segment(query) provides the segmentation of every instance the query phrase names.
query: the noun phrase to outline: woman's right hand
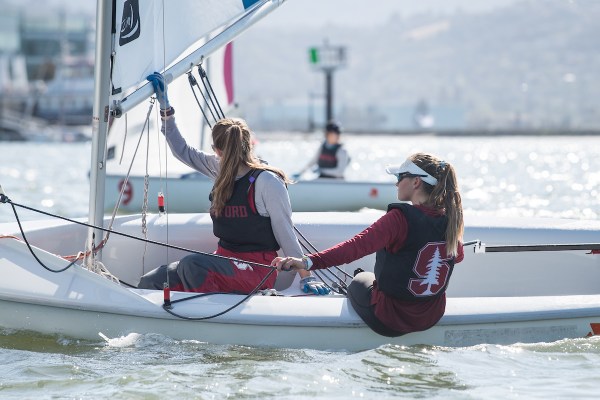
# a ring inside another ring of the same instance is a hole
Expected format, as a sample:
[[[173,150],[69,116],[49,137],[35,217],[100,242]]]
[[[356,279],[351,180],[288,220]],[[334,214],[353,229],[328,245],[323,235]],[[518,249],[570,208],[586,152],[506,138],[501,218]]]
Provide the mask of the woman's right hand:
[[[163,75],[158,72],[154,72],[153,74],[149,75],[146,79],[151,83],[153,87],[158,101],[161,109],[165,110],[171,107],[170,106],[167,94],[167,86]]]
[[[276,267],[278,271],[289,271],[293,269],[298,270],[305,270],[305,265],[301,258],[287,257],[277,257],[271,262],[271,266]]]

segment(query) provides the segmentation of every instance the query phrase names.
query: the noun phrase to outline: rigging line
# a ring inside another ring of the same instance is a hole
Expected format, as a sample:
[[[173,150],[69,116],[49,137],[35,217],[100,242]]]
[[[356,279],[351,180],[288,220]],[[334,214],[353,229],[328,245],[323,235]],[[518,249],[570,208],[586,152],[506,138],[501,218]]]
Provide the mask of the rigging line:
[[[124,117],[125,128],[125,132],[121,149],[121,153],[119,161],[119,165],[123,164],[122,163],[125,152],[125,147],[128,131],[128,114],[126,113]]]
[[[271,267],[271,269],[253,290],[241,300],[232,306],[218,313],[209,316],[196,318],[183,316],[176,313],[163,304],[163,309],[172,315],[185,320],[207,320],[224,314],[234,309],[247,300],[258,291],[267,280],[276,270],[276,268]],[[60,273],[65,271],[75,265],[77,258],[61,269],[57,270],[51,269],[42,262],[34,251],[27,238],[24,231],[19,217],[15,207],[16,203],[12,203],[5,195],[2,195],[2,202],[8,201],[11,206],[19,227],[22,236],[31,254],[42,267],[52,273]],[[216,293],[207,293],[195,296],[191,296],[183,299],[179,299],[170,303],[180,302],[211,294],[218,294]],[[135,287],[118,279],[119,283],[133,288]],[[167,286],[168,284],[168,273],[167,275]]]
[[[149,239],[144,239],[136,236],[106,228],[101,226],[97,226],[58,215],[54,214],[17,203],[15,203],[6,196],[4,195],[0,195],[0,202],[5,203],[9,203],[22,208],[59,219],[83,226],[117,235],[140,241],[144,241],[155,245],[183,251],[195,254],[198,254],[227,260],[275,270],[276,267],[260,263],[223,256],[217,254],[204,252],[156,241]]]
[[[328,268],[327,269],[317,270],[311,270],[309,271],[314,272],[317,277],[327,286],[331,289],[335,291],[333,287],[337,287],[346,288],[347,286],[344,279],[341,278],[336,274]],[[303,249],[309,252],[312,252],[307,248],[306,244],[301,241],[298,241]],[[331,286],[325,281],[327,280],[331,282]],[[331,275],[325,277],[325,274]],[[332,275],[334,278],[331,278]]]
[[[200,76],[207,93],[209,93],[209,97],[214,108],[217,113],[221,119],[226,117],[223,111],[216,95],[213,89],[207,74],[200,63],[197,67]]]
[[[125,189],[128,183],[131,172],[135,158],[136,158],[137,154],[143,134],[147,124],[149,124],[149,120],[152,109],[154,105],[154,98],[151,98],[149,107],[144,124],[140,133],[140,136],[137,144],[131,161],[126,175],[123,182],[119,196],[112,214],[109,226],[109,230],[111,228],[116,217],[116,214],[120,206]],[[108,234],[105,239],[103,239],[104,242],[108,240],[109,236]]]
[[[338,285],[343,287],[347,286],[344,280],[342,279],[332,271],[329,269],[323,269],[319,270],[311,270],[311,272],[314,272],[320,279],[324,281],[323,276],[326,276],[326,277],[332,284],[333,285]],[[331,276],[327,276],[328,275],[332,275]]]
[[[303,234],[295,225],[293,227],[297,234],[309,245],[312,250],[309,251],[315,252],[315,253],[319,251]],[[338,266],[333,266],[329,268],[333,268],[345,275],[347,277],[353,279],[353,277],[345,271]]]
[[[58,273],[63,272],[73,266],[79,258],[76,258],[66,266],[64,268],[57,270],[52,269],[47,266],[39,259],[37,255],[34,251],[27,238],[24,231],[20,220],[16,211],[15,204],[9,201],[10,203],[17,222],[22,236],[24,241],[30,252],[38,263],[45,269],[53,273]]]
[[[343,285],[337,284],[339,283],[329,277],[325,277],[325,276],[323,272],[327,270],[311,270],[310,272],[315,274],[316,277],[328,288],[333,292],[343,293],[340,291],[345,289],[345,285],[344,283],[340,281]],[[336,289],[341,289],[339,290]]]
[[[241,304],[246,301],[253,295],[258,292],[259,289],[270,276],[272,274],[276,271],[274,270],[269,271],[257,286],[247,295],[241,300],[232,306],[223,311],[209,316],[201,317],[189,317],[178,314],[173,311],[169,309],[167,305],[163,304],[163,309],[170,314],[181,319],[193,321],[205,320],[217,317],[226,313],[232,310],[237,307]],[[211,294],[225,294],[220,292],[213,293],[206,293],[199,295],[176,300],[171,302],[171,304],[196,298]]]
[[[329,268],[325,269],[319,270],[309,270],[312,272],[321,280],[323,284],[333,291],[345,295],[347,292],[347,286],[345,280],[340,277]],[[299,240],[301,247],[308,252],[312,252],[304,242]],[[303,237],[304,241],[307,239]],[[328,280],[331,284],[331,285],[327,282]],[[347,277],[350,277],[347,273]],[[333,276],[334,278],[330,277]]]
[[[218,110],[214,107],[214,103],[212,100],[211,95],[208,91],[204,92],[193,75],[193,70],[194,69],[190,70],[190,75],[192,79],[188,78],[188,80],[194,84],[197,88],[204,100],[204,104],[209,111],[215,123],[220,119],[218,114]],[[209,99],[211,100],[209,103]],[[208,95],[208,100],[207,98]]]
[[[144,193],[142,211],[142,233],[147,240],[147,234],[148,230],[147,225],[148,203],[149,179],[149,173],[148,168],[149,160],[150,138],[150,115],[148,115],[148,122],[149,123],[145,124],[146,128],[146,156],[145,165],[144,188]],[[145,258],[147,251],[147,244],[148,243],[144,242],[144,250],[142,256],[142,271],[145,264]]]
[[[165,22],[165,2],[162,0],[162,38],[163,60],[163,65],[162,72],[166,71],[166,42],[165,35],[166,37]],[[168,166],[167,147],[168,145],[165,136],[165,184],[164,191],[169,197],[168,186]],[[166,237],[167,245],[169,242],[169,223],[168,200],[165,205],[166,223]],[[158,147],[159,155],[159,168],[161,188],[161,193],[163,188],[162,171],[162,162],[160,158],[160,135],[158,132],[159,143]],[[158,122],[158,115],[157,117],[157,129],[166,132],[166,120],[162,120],[160,125]],[[167,259],[169,254],[169,247],[167,247]],[[169,282],[167,273],[167,286]],[[166,80],[165,82],[165,91],[166,89]]]
[[[165,202],[163,193],[166,194],[167,200],[169,197],[168,178],[168,144],[166,139],[166,135],[163,135],[164,139],[164,155],[165,171],[163,177],[162,168],[162,161],[161,140],[161,130],[166,134],[166,121],[164,121],[160,118],[160,114],[157,110],[156,114],[156,125],[157,145],[159,160],[160,191],[157,195],[158,207],[159,216],[162,211],[160,207],[161,201],[160,197],[162,196],[162,201],[164,213],[166,220],[165,228],[166,230],[166,243],[169,243],[170,239],[170,231],[168,207],[168,200]],[[170,249],[168,246],[166,250],[167,254],[166,256],[169,260]],[[169,286],[169,277],[167,273],[166,280],[167,286]],[[148,136],[150,136],[150,132],[148,132]]]
[[[200,103],[200,102],[196,94],[194,87],[194,85],[197,85],[197,82],[191,71],[189,72],[188,73],[188,82],[190,83],[190,87],[198,105],[204,118],[204,119],[210,128],[212,129],[212,126],[204,109]]]
[[[162,0],[161,5],[162,3],[162,39],[163,59],[163,67],[162,71],[166,71],[166,50],[165,29],[165,7],[164,0]]]

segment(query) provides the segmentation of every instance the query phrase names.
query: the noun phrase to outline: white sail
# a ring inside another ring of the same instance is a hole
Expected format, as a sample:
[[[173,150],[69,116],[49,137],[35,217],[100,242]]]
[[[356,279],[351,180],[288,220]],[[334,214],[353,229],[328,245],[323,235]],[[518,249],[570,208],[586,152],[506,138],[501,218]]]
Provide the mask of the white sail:
[[[106,140],[109,108],[117,118],[133,110],[154,93],[153,88],[146,80],[147,75],[156,70],[164,72],[168,82],[181,76],[223,48],[240,34],[282,4],[285,0],[184,0],[172,1],[166,0],[116,0],[115,3],[98,1],[98,15],[95,83],[95,96],[93,118],[92,160],[89,222],[101,226],[104,209],[106,163],[110,150]],[[179,111],[192,102],[177,102]],[[99,236],[99,232],[90,232],[90,237]],[[197,8],[202,9],[202,16],[198,16]],[[170,85],[168,90],[174,90],[176,85]]]
[[[148,112],[149,102],[143,102],[127,112],[127,116],[115,119],[111,126],[108,140],[109,158],[107,162],[107,175],[124,177],[129,169]],[[147,171],[153,177],[178,176],[195,171],[177,160],[166,147],[163,135],[158,132],[160,125],[157,121],[156,113],[159,106],[156,103],[150,121],[150,141],[143,139],[131,169],[131,176],[144,176]],[[190,145],[200,148],[211,144],[206,140],[202,141],[202,135],[206,136],[210,133],[199,106],[191,90],[187,75],[182,75],[168,85],[168,93],[171,104],[176,110],[177,121],[182,134]],[[224,114],[228,117],[234,103],[233,68],[233,42],[212,54],[203,64],[216,98]],[[192,72],[204,92],[204,87],[200,81],[196,67]],[[118,189],[113,185],[107,188],[109,194],[118,194]],[[205,102],[196,88],[196,93],[203,107]],[[211,119],[210,112],[205,111]],[[215,122],[211,120],[211,125]]]
[[[115,26],[114,61],[112,75],[112,83],[115,90],[125,93],[131,88],[145,82],[146,76],[155,71],[163,71],[175,61],[186,55],[188,49],[200,40],[207,38],[210,33],[229,24],[238,19],[258,4],[258,0],[117,0]]]

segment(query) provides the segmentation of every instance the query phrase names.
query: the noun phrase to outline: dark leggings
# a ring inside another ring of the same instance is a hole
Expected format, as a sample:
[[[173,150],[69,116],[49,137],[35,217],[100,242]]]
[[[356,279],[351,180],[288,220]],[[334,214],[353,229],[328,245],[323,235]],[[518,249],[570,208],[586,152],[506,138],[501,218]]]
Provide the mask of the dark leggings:
[[[348,286],[348,293],[347,295],[353,308],[365,323],[375,332],[383,336],[390,337],[397,337],[405,334],[393,330],[384,325],[375,315],[374,310],[374,306],[370,304],[371,297],[371,293],[373,289],[373,283],[375,280],[375,275],[370,272],[362,272],[357,274]]]

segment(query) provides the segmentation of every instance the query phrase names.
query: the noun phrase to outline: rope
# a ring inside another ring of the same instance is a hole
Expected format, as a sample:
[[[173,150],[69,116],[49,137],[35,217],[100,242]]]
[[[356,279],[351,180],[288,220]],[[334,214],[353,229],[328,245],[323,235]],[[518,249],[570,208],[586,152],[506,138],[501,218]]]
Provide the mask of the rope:
[[[217,254],[204,252],[170,244],[152,240],[150,239],[145,239],[125,233],[75,220],[30,207],[14,202],[4,195],[0,195],[0,202],[4,203],[8,203],[14,206],[66,221],[86,227],[95,229],[116,235],[121,236],[159,246],[182,251],[223,259],[235,262],[239,262],[273,270],[277,269],[272,266],[260,263],[223,256]]]
[[[204,87],[209,96],[212,105],[217,115],[221,119],[226,117],[219,103],[215,93],[213,89],[207,74],[200,63],[197,67],[198,72],[201,79]]]
[[[188,74],[188,81],[193,94],[197,104],[208,126],[212,129],[212,125],[209,120],[204,108],[201,104],[195,91],[194,86],[198,87],[198,89],[203,98],[206,105],[208,106],[208,102],[197,82],[191,71]],[[216,123],[217,120],[211,108],[207,107],[211,113],[213,121]]]
[[[72,267],[80,259],[77,258],[68,264],[68,265],[61,269],[57,270],[52,269],[47,266],[38,258],[28,240],[22,227],[22,225],[14,204],[4,195],[0,195],[1,202],[5,203],[8,202],[11,206],[20,230],[22,237],[30,252],[39,264],[45,269],[50,272],[54,273],[58,273],[63,272]]]
[[[276,269],[273,268],[261,281],[252,291],[241,300],[232,306],[223,311],[209,316],[201,317],[189,317],[178,314],[172,311],[169,306],[163,304],[163,309],[170,314],[179,318],[186,320],[195,321],[211,319],[224,314],[230,311],[249,299],[253,295],[257,293],[259,289],[270,276]],[[214,292],[212,293],[205,293],[194,296],[187,297],[182,299],[171,301],[171,304],[177,303],[190,300],[208,295],[219,294],[230,294],[223,292]]]
[[[332,268],[336,269],[346,275],[346,277],[352,278],[352,276],[348,274],[342,269],[336,266],[321,270],[311,270],[329,289],[340,294],[347,295],[347,285],[344,278],[343,279],[330,269]],[[301,231],[294,226],[294,229],[301,238],[300,245],[308,252],[313,253],[318,251],[314,245],[303,235]]]
[[[141,140],[147,125],[149,125],[149,120],[154,104],[154,98],[151,98],[149,107],[144,124],[140,133],[140,137],[139,138],[132,158],[126,175],[123,182],[117,201],[112,214],[109,227],[111,227],[121,203],[125,188],[126,188],[130,176],[134,161],[137,155],[138,150],[140,146]],[[105,240],[108,240],[108,236],[107,236]]]
[[[197,104],[206,122],[211,129],[212,125],[204,108],[207,108],[215,124],[219,120],[225,118],[225,115],[220,104],[206,72],[203,68],[201,64],[198,64],[197,69],[204,88],[204,92],[193,75],[193,70],[188,71],[188,81]],[[197,88],[204,101],[204,107],[201,103],[196,93],[195,87]]]
[[[19,207],[87,227],[92,228],[137,240],[165,247],[227,260],[243,262],[255,266],[266,268],[270,270],[254,289],[240,301],[225,310],[210,316],[202,317],[188,317],[178,314],[173,311],[164,303],[163,309],[170,314],[179,318],[187,320],[203,320],[210,319],[225,314],[240,305],[253,295],[257,293],[266,280],[276,271],[276,268],[269,265],[227,257],[215,254],[198,251],[151,240],[141,238],[120,232],[109,230],[105,228],[92,225],[40,210],[12,202],[6,195],[0,193],[0,203],[10,203],[22,236],[30,252],[39,264],[45,269],[51,272],[56,273],[63,272],[72,267],[81,257],[77,257],[65,267],[59,270],[54,270],[45,265],[36,255],[25,234],[17,212],[15,207]],[[123,284],[130,287],[135,288],[134,286],[121,281],[109,272],[101,262],[95,260],[96,269],[92,271],[113,281],[118,284]],[[215,292],[211,293],[206,293],[177,300],[171,302],[171,304],[189,300],[204,296],[216,294],[227,294],[222,292]]]

